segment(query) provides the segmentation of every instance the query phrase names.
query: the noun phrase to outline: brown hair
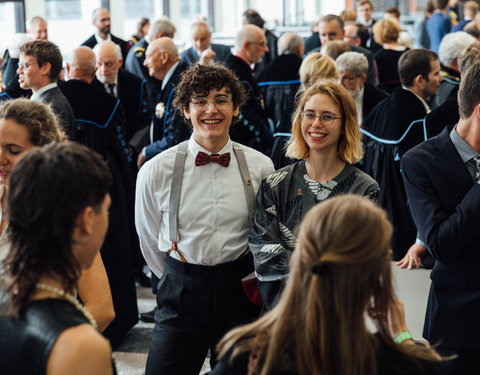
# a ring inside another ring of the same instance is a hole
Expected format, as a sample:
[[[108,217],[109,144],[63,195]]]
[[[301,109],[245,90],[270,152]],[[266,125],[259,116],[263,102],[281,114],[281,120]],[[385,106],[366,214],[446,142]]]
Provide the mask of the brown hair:
[[[350,44],[342,40],[335,40],[333,41],[329,41],[326,45],[322,47],[322,52],[333,60],[335,61],[339,56],[346,52],[350,52],[351,51]],[[338,71],[338,67],[337,65],[337,69]]]
[[[344,9],[339,15],[340,18],[345,22],[352,21],[356,21],[357,15],[354,9]]]
[[[476,106],[480,103],[480,63],[477,62],[470,66],[462,78],[458,94],[459,112],[461,119],[466,119],[470,117],[474,111]]]
[[[393,43],[397,42],[399,36],[401,31],[401,27],[395,22],[391,20],[384,19],[377,22],[373,25],[373,33],[375,41],[380,44]]]
[[[476,41],[468,46],[458,57],[458,63],[459,69],[461,74],[465,74],[469,67],[476,62],[480,61],[480,42]]]
[[[309,155],[309,148],[302,134],[301,125],[301,118],[306,102],[310,100],[314,95],[321,94],[328,96],[332,103],[338,107],[342,117],[343,131],[338,142],[338,155],[340,159],[348,163],[354,164],[361,160],[363,153],[361,145],[361,134],[357,119],[357,114],[355,104],[351,96],[346,89],[336,82],[331,80],[324,79],[318,81],[304,91],[299,93],[299,99],[294,113],[292,117],[292,135],[287,147],[286,155],[291,158],[306,159]]]
[[[48,76],[49,76],[51,82],[56,82],[60,74],[62,67],[62,63],[63,59],[59,47],[53,43],[46,40],[33,40],[35,41],[28,42],[22,45],[19,50],[20,54],[22,54],[34,57],[37,61],[40,68],[46,63],[50,63],[51,67],[50,71]]]
[[[344,195],[326,200],[312,208],[306,215],[301,224],[297,244],[290,262],[290,273],[284,290],[277,305],[257,321],[229,332],[219,343],[220,357],[233,348],[233,358],[239,354],[249,351],[258,356],[251,373],[265,375],[288,370],[302,375],[319,374],[338,375],[342,374],[357,375],[375,374],[377,359],[376,349],[379,343],[366,327],[365,314],[373,302],[377,314],[385,317],[394,300],[391,270],[391,253],[389,246],[392,229],[385,211],[366,198],[355,195]],[[415,360],[419,358],[437,360],[437,356],[428,350],[419,348],[415,345],[398,345],[393,342],[386,319],[375,319],[379,335],[379,341],[391,351]]]
[[[53,141],[58,142],[63,138],[60,129],[58,120],[50,106],[37,101],[23,98],[6,101],[0,106],[0,119],[11,120],[24,127],[28,131],[30,143],[35,146],[43,146]]]

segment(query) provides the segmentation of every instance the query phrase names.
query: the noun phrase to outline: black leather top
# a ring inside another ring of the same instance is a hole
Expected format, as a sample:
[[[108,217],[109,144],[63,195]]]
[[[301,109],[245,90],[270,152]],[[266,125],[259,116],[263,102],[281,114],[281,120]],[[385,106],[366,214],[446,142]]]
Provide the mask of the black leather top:
[[[0,317],[0,371],[1,375],[45,374],[47,361],[51,350],[59,335],[68,328],[89,322],[87,318],[68,301],[56,299],[31,300],[21,311],[19,318],[5,317]]]

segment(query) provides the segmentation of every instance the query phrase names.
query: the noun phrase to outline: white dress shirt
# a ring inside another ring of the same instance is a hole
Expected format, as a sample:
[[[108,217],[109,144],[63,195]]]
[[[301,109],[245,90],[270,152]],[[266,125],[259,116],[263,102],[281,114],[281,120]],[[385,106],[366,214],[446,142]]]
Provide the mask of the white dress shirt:
[[[46,85],[32,94],[31,99],[39,101],[38,98],[45,92],[58,86],[56,82],[52,82],[52,83]]]
[[[188,142],[188,146],[179,201],[178,224],[179,239],[178,248],[188,263],[211,266],[235,260],[247,250],[249,222],[247,200],[236,156],[230,139],[218,154],[230,152],[232,160],[227,168],[215,163],[196,167],[194,161],[199,150],[211,155],[192,138]],[[142,252],[149,267],[158,277],[162,275],[168,251],[171,247],[168,216],[171,179],[178,145],[159,154],[149,161],[140,169],[137,179],[135,211],[135,222]],[[256,193],[262,180],[274,170],[272,160],[257,151],[242,145],[248,165],[254,190]],[[179,259],[178,253],[171,251],[170,256]]]

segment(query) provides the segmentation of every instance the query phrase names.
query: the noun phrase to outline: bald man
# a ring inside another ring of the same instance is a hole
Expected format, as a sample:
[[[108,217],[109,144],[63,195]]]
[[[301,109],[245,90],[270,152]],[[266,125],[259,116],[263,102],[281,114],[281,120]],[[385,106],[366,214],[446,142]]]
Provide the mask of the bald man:
[[[126,120],[126,129],[125,127],[126,138],[129,143],[132,138],[136,133],[150,124],[152,113],[148,100],[146,89],[146,80],[143,80],[137,76],[122,69],[123,60],[119,46],[111,41],[103,41],[95,46],[93,50],[96,57],[96,78],[92,83],[97,87],[119,99],[125,110]]]
[[[261,61],[263,57],[269,50],[263,30],[257,26],[253,25],[246,25],[237,33],[235,44],[235,54],[228,59],[226,64],[237,76],[243,84],[249,95],[247,103],[242,107],[239,119],[239,123],[230,129],[230,135],[233,140],[268,154],[270,152],[273,141],[267,124],[268,122],[264,106],[263,99],[254,76],[253,66]]]
[[[191,29],[192,46],[183,52],[181,54],[181,60],[187,62],[190,66],[197,62],[203,63],[207,63],[212,61],[224,63],[231,55],[230,48],[221,44],[211,44],[211,31],[209,26],[206,22],[200,21],[192,24]]]
[[[144,64],[148,69],[150,76],[162,81],[161,91],[154,102],[155,108],[154,114],[150,129],[150,144],[144,148],[138,158],[137,163],[139,167],[146,161],[161,152],[179,143],[188,138],[190,134],[190,130],[183,120],[183,115],[178,108],[173,106],[173,94],[175,87],[180,80],[181,73],[188,68],[188,64],[180,60],[178,51],[172,39],[168,37],[162,37],[153,41],[148,47],[146,51]]]
[[[67,63],[67,81],[58,85],[72,107],[77,125],[76,131],[71,134],[71,139],[82,144],[99,153],[107,162],[114,178],[110,193],[112,201],[110,209],[110,224],[101,250],[101,254],[106,270],[111,290],[115,313],[115,318],[103,333],[111,342],[112,346],[118,345],[130,328],[134,326],[138,320],[134,274],[135,255],[138,248],[138,242],[132,220],[133,206],[134,181],[131,172],[130,152],[125,143],[123,133],[124,120],[123,108],[114,97],[92,86],[91,83],[95,77],[96,64],[94,52],[88,47],[78,47],[73,51]]]
[[[110,27],[111,29],[111,22],[109,10],[105,8],[96,8],[92,13],[92,23],[97,30],[98,31],[85,41],[81,44],[84,46],[87,46],[93,49],[96,45],[102,41],[107,40],[111,41],[120,46],[123,58],[127,57],[126,56],[126,41],[115,36],[111,34]]]

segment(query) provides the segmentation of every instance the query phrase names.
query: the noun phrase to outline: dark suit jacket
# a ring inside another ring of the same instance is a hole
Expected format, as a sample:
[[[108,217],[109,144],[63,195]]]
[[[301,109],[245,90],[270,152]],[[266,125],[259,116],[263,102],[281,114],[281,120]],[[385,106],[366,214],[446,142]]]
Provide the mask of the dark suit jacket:
[[[480,185],[473,180],[450,139],[451,126],[439,135],[414,148],[403,156],[401,163],[405,185],[412,214],[419,232],[429,251],[436,260],[431,276],[432,281],[424,326],[424,337],[434,344],[439,342],[442,347],[461,350],[472,350],[480,348],[480,322],[478,318],[480,311],[480,274],[478,270],[480,262],[480,234],[478,227],[480,220]]]
[[[70,136],[70,130],[75,127],[75,117],[69,102],[62,92],[57,86],[43,93],[38,97],[38,101],[51,105],[54,111],[59,117],[62,126],[64,131]]]
[[[248,94],[248,99],[246,103],[240,110],[239,121],[230,128],[230,137],[235,141],[258,150],[265,153],[271,149],[273,141],[272,136],[267,127],[267,119],[261,94],[255,79],[248,63],[239,57],[232,55],[227,63],[227,67],[233,71],[242,83]]]
[[[225,63],[231,55],[231,51],[229,47],[221,44],[211,44],[210,48],[217,54],[214,59],[216,62]],[[192,65],[198,61],[199,57],[197,52],[194,47],[191,47],[186,50],[182,52],[180,56],[182,61],[184,61],[190,65]]]
[[[126,56],[126,41],[124,41],[124,40],[114,36],[114,35],[110,34],[111,36],[111,41],[120,46],[122,54],[122,56],[125,60]],[[80,45],[85,46],[87,46],[93,49],[97,43],[97,41],[95,37],[95,35],[93,35],[90,37]]]
[[[145,152],[147,159],[149,159],[161,152],[185,140],[190,136],[191,130],[185,121],[183,113],[173,105],[174,93],[175,86],[180,82],[181,73],[189,67],[187,63],[180,61],[162,92],[158,97],[155,103],[155,111],[152,123],[153,143],[147,146]],[[165,110],[163,114],[157,113],[156,108],[160,103],[163,103]]]
[[[146,82],[138,77],[122,69],[120,69],[118,73],[118,85],[117,89],[118,97],[125,111],[126,120],[125,131],[126,140],[130,141],[134,134],[147,126],[149,126],[153,115],[153,110],[148,101]],[[96,77],[91,84],[105,92],[105,86],[104,86]]]

